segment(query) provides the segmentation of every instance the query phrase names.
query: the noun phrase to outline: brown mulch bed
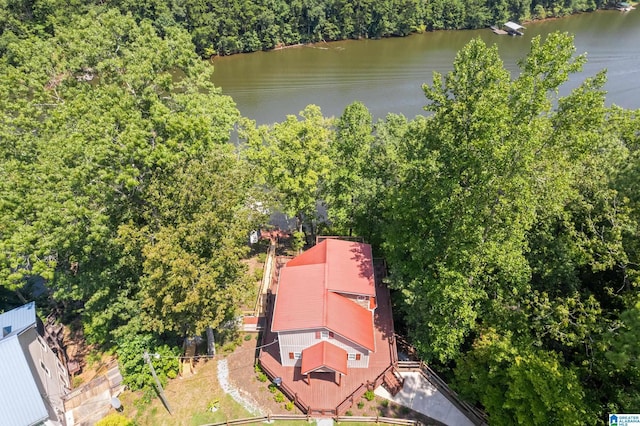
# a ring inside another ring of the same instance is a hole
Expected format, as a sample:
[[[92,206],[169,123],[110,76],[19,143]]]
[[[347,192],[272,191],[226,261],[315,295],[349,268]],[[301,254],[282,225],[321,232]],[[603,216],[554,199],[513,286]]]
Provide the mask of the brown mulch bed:
[[[257,345],[256,334],[248,334],[252,338],[249,340],[242,340],[242,344],[233,353],[226,355],[229,369],[229,379],[233,386],[250,394],[265,413],[301,413],[294,407],[293,411],[287,411],[284,406],[288,401],[285,397],[285,402],[277,403],[274,399],[274,394],[270,392],[268,387],[270,381],[260,382],[254,368],[256,347]]]

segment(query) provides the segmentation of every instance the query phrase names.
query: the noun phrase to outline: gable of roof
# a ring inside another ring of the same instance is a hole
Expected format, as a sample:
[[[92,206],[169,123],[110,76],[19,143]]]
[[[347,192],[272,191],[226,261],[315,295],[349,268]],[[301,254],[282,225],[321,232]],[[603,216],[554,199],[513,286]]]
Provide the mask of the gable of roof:
[[[305,375],[321,368],[326,368],[347,375],[347,352],[343,349],[325,341],[321,342],[302,351],[301,374]]]
[[[349,340],[371,351],[375,351],[375,344],[372,313],[359,305],[335,293],[329,293],[327,297],[326,316],[325,325],[328,329],[337,333]]]
[[[0,383],[4,384],[0,389],[0,426],[19,425],[35,425],[47,419],[48,413],[18,338],[18,334],[14,332],[12,335],[0,340]]]
[[[36,325],[36,310],[34,301],[4,313],[0,314],[0,340],[2,339],[21,332],[27,328]]]
[[[318,328],[326,328],[358,345],[370,350],[375,351],[372,312],[340,295],[339,292],[375,297],[375,288],[371,247],[367,244],[338,240],[327,239],[290,261],[281,269],[272,323],[272,332],[291,331]]]

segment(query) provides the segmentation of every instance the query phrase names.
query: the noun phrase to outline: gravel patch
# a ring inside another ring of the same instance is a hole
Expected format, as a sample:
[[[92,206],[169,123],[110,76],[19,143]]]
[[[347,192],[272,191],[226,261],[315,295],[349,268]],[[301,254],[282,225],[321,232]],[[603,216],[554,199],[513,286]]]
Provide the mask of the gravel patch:
[[[217,371],[218,382],[225,393],[229,394],[232,398],[255,416],[262,416],[266,415],[249,393],[235,387],[229,382],[229,371],[228,364],[226,359],[218,360]]]

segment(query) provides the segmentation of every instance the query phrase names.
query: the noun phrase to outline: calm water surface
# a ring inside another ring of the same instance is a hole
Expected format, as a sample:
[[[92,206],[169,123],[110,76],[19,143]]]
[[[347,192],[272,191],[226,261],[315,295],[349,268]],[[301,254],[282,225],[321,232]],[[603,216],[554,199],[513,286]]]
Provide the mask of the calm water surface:
[[[480,37],[488,44],[497,44],[505,67],[513,73],[517,73],[517,61],[527,54],[532,37],[559,30],[575,34],[576,53],[587,53],[588,61],[582,73],[576,75],[561,89],[561,94],[566,94],[586,78],[603,69],[608,69],[607,102],[633,109],[640,108],[640,9],[627,13],[604,11],[537,23],[529,23],[523,37],[497,36],[488,29],[469,31],[444,31],[413,35],[409,37],[378,40],[347,41],[225,57],[214,59],[214,83],[235,100],[242,114],[262,124],[282,121],[287,114],[296,114],[309,104],[320,105],[325,116],[339,116],[347,105],[356,100],[363,101],[376,118],[381,118],[390,112],[403,114],[410,118],[423,113],[422,107],[426,102],[421,89],[422,83],[431,83],[433,70],[444,73],[451,70],[456,52],[474,37]]]

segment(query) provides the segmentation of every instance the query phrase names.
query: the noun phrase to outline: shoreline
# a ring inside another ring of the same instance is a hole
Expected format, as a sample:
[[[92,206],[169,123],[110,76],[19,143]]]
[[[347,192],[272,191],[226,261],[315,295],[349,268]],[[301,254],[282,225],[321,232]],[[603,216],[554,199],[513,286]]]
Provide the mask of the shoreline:
[[[287,49],[307,47],[315,47],[319,45],[328,45],[333,43],[351,40],[357,41],[362,40],[377,40],[395,38],[403,38],[426,33],[433,33],[447,31],[459,31],[480,30],[484,29],[491,30],[491,26],[476,28],[446,29],[417,31],[403,36],[399,36],[393,35],[385,37],[373,38],[364,37],[354,38],[346,38],[337,40],[309,42],[305,43],[297,43],[289,45],[280,44],[273,48],[254,51],[252,52],[241,52],[229,55],[222,55],[214,54],[209,57],[209,61],[213,63],[215,59],[247,54],[262,52],[269,53],[267,52],[279,51]],[[582,11],[562,16],[556,16],[546,17],[542,19],[532,19],[521,21],[521,25],[526,25],[558,20],[582,14],[590,14],[605,11],[618,11],[621,13],[628,13],[619,10],[613,7],[597,9],[592,11]],[[639,1],[627,1],[634,8],[640,3]]]

